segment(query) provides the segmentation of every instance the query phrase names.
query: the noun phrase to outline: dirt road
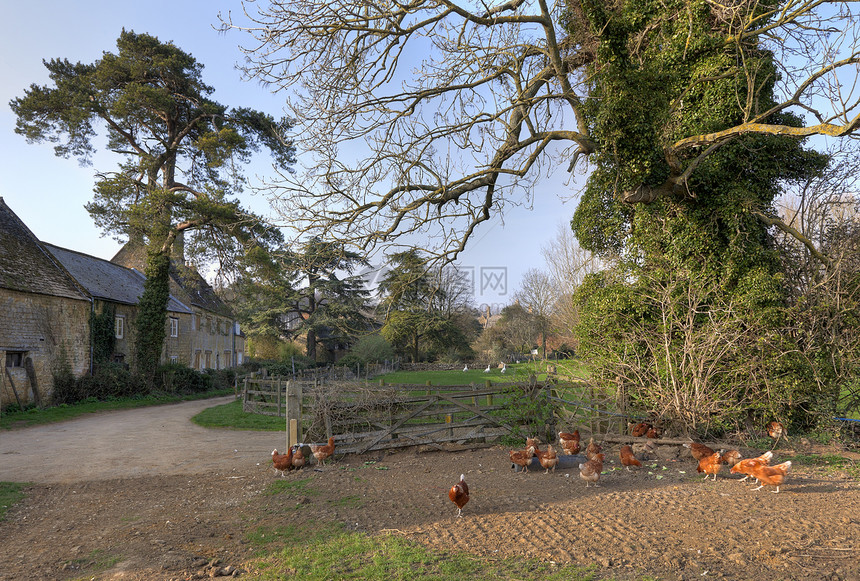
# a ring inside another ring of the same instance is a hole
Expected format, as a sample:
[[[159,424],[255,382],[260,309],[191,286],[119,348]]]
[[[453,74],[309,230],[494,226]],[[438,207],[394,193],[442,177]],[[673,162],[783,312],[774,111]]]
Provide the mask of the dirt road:
[[[58,483],[158,475],[203,474],[216,470],[235,469],[249,471],[274,448],[285,446],[284,436],[276,433],[205,429],[189,421],[192,416],[209,407],[232,401],[231,397],[219,398],[89,415],[70,421],[18,430],[0,432],[0,481]]]

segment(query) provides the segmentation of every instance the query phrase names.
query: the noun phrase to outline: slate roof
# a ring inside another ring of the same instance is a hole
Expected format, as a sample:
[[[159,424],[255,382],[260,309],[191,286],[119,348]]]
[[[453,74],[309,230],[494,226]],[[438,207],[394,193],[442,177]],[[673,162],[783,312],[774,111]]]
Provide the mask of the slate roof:
[[[75,279],[95,298],[123,304],[136,305],[144,289],[145,277],[138,271],[99,258],[46,243],[42,243]],[[191,313],[191,309],[171,295],[168,300],[168,312]]]
[[[16,291],[81,300],[90,300],[86,293],[38,240],[35,236],[20,219],[5,203],[0,196],[0,287]]]
[[[203,277],[194,268],[178,263],[171,259],[170,274],[172,280],[171,291],[187,304],[189,303],[204,310],[224,316],[232,316],[230,309]],[[117,253],[110,262],[143,271],[146,263],[146,251],[144,246],[138,242],[128,241]]]

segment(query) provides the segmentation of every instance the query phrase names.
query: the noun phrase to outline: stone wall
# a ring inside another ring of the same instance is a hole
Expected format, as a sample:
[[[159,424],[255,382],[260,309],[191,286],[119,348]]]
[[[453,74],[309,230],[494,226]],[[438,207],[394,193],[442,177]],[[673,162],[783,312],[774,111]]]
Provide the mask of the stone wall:
[[[181,329],[180,338],[167,349],[177,348],[188,355],[190,359],[187,364],[191,367],[199,370],[212,369],[223,369],[232,367],[238,364],[239,356],[236,354],[244,352],[244,338],[235,334],[235,326],[231,319],[195,307],[193,317],[193,324],[189,323],[188,334]]]
[[[65,361],[77,377],[89,371],[90,360],[89,319],[92,306],[89,301],[18,292],[0,288],[0,395],[0,405],[38,403],[49,404],[53,386],[52,371],[57,363]]]

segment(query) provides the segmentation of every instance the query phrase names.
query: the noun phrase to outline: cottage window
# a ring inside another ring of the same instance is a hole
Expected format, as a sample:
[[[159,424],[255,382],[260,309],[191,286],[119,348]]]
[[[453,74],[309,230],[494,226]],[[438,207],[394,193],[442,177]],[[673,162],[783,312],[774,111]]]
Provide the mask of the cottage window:
[[[171,316],[170,321],[170,337],[178,337],[179,333],[179,319]]]
[[[234,363],[232,360],[232,354],[231,350],[225,350],[224,353],[224,364],[225,368],[233,367]]]
[[[211,351],[206,351],[205,356],[205,368],[210,370],[211,366]]]
[[[118,316],[115,319],[115,338],[120,339],[124,338],[124,317]]]
[[[17,367],[23,367],[25,358],[26,356],[26,352],[20,351],[6,351],[6,368]]]
[[[178,363],[178,356],[174,355],[173,355],[171,356],[170,357],[170,363],[174,364]]]
[[[201,352],[200,350],[196,350],[194,356],[194,366],[193,364],[194,369],[196,369],[200,370],[201,368]]]

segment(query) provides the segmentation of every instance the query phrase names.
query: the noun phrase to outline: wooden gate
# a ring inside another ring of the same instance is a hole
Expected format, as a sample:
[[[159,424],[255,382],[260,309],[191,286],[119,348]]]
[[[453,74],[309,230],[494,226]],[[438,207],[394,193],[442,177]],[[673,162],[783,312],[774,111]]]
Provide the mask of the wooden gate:
[[[440,448],[446,443],[492,442],[503,435],[528,432],[528,428],[509,424],[510,413],[500,414],[503,404],[526,393],[535,398],[544,398],[553,405],[553,417],[538,436],[545,432],[551,437],[557,429],[579,428],[595,434],[626,433],[625,413],[611,395],[602,394],[584,382],[566,382],[545,384],[497,384],[448,386],[408,385],[375,385],[368,382],[334,382],[247,378],[244,383],[244,411],[285,417],[285,428],[294,419],[294,436],[288,436],[288,446],[299,442],[320,443],[332,435],[342,453],[359,453],[421,445]],[[519,396],[512,395],[519,388]]]
[[[421,445],[439,447],[444,443],[488,442],[513,431],[495,412],[503,408],[500,404],[510,386],[442,386],[398,385],[376,386],[361,382],[345,382],[329,383],[249,378],[244,382],[243,407],[244,411],[284,417],[286,426],[291,418],[297,420],[296,442],[321,442],[334,435],[339,450],[345,453],[363,453],[371,451]]]

